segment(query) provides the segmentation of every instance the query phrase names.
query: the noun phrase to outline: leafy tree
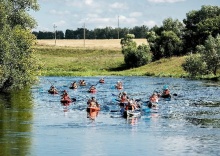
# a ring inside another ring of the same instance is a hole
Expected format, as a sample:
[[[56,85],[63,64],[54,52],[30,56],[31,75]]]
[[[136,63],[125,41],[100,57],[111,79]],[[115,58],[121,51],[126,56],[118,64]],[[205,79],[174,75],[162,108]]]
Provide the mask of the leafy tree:
[[[184,42],[184,49],[185,53],[189,52],[193,52],[196,50],[196,46],[199,45],[203,45],[208,36],[211,35],[215,37],[219,32],[220,34],[220,7],[218,6],[211,6],[207,5],[209,6],[202,6],[200,10],[196,11],[197,10],[193,10],[186,14],[186,19],[183,20],[185,27],[183,38]]]
[[[164,57],[179,56],[181,55],[182,48],[183,44],[181,38],[182,34],[183,24],[177,20],[174,20],[170,18],[163,20],[163,26],[159,27],[156,27],[156,26],[151,29],[151,31],[147,32],[146,37],[149,43],[151,50],[153,54],[153,59],[156,60],[157,60]]]
[[[64,39],[64,35],[63,31],[56,31],[56,38],[59,39]]]
[[[140,45],[137,48],[136,42],[133,41],[134,35],[132,34],[127,34],[127,36],[125,38],[121,39],[122,51],[122,52],[124,55],[124,60],[126,64],[127,67],[131,68],[135,67],[139,67],[146,64],[150,62],[152,57],[150,52],[150,48],[149,46],[144,44]]]
[[[72,30],[67,29],[65,32],[65,39],[73,39],[74,37],[74,31]]]
[[[182,41],[177,35],[177,34],[172,31],[163,31],[160,38],[161,42],[160,47],[160,52],[161,50],[162,57],[170,57],[175,55],[176,56],[180,56],[182,48]]]
[[[202,61],[201,56],[201,54],[190,54],[186,59],[184,63],[182,65],[183,69],[187,72],[188,72],[191,77],[194,77],[200,75],[207,74],[207,65],[206,63]]]
[[[8,24],[12,27],[19,25],[23,28],[25,29],[28,28],[33,28],[35,27],[37,23],[36,22],[27,12],[28,11],[31,9],[35,11],[39,10],[39,6],[37,2],[37,0],[5,0],[1,2],[7,9],[7,20]]]
[[[164,20],[163,23],[162,29],[163,31],[161,32],[166,31],[173,31],[176,35],[177,36],[180,38],[182,37],[184,27],[183,23],[182,23],[178,20],[177,19],[175,20],[171,18],[168,18]]]
[[[143,25],[144,26],[136,26],[130,30],[130,33],[134,34],[136,38],[145,38],[146,36],[146,34],[148,31],[149,30],[147,26]]]
[[[209,36],[204,45],[201,45],[197,46],[197,54],[195,55],[191,55],[187,57],[185,62],[182,64],[184,70],[188,72],[191,76],[203,75],[208,74],[212,74],[216,75],[218,70],[220,66],[220,36],[219,34],[216,38]]]
[[[211,73],[213,73],[215,76],[217,73],[217,71],[220,66],[220,35],[216,35],[218,36],[215,38],[210,35],[207,40],[206,40],[204,45],[201,45],[197,46],[197,50],[200,54],[201,53],[202,58],[201,58],[205,63],[206,61],[208,71]]]
[[[136,47],[136,42],[133,41],[134,37],[135,38],[134,34],[127,34],[125,38],[122,38],[120,43],[122,47],[122,51],[123,55],[126,49],[127,48],[131,48]]]
[[[36,76],[39,67],[37,63],[37,59],[34,57],[33,52],[32,46],[35,41],[35,36],[31,33],[30,28],[33,28],[35,24],[31,18],[26,12],[27,10],[32,9],[37,10],[38,6],[35,0],[19,0],[15,1],[10,0],[10,1],[0,1],[1,14],[0,23],[1,23],[0,28],[0,70],[1,74],[0,81],[0,87],[1,91],[4,91],[16,88],[18,89],[22,88],[27,85],[34,83],[37,77]]]
[[[54,32],[49,32],[45,31],[47,32],[39,31],[38,35],[36,37],[39,39],[54,39]],[[32,33],[33,33],[33,32],[32,31]]]

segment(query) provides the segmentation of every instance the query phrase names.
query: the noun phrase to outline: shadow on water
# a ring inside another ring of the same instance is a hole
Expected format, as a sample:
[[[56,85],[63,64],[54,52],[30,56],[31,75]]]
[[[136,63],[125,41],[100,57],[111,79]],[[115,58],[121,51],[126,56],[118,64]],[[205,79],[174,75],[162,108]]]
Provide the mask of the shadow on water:
[[[1,93],[0,96],[0,144],[1,146],[0,151],[0,155],[29,155],[28,151],[30,150],[31,145],[31,141],[32,121],[33,117],[32,108],[31,94],[30,89],[26,89],[21,91],[16,91],[8,93]]]

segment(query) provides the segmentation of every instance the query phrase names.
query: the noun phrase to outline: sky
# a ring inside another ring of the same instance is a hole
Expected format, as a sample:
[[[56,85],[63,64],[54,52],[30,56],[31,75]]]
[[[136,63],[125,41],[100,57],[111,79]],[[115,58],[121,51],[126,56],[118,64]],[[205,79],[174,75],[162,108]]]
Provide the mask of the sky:
[[[140,26],[144,25],[150,28],[156,25],[161,26],[164,19],[171,17],[171,18],[180,20],[181,21],[185,18],[187,13],[193,10],[200,10],[202,5],[207,5],[220,6],[220,0],[37,0],[40,6],[40,10],[36,12],[33,11],[29,12],[33,18],[37,21],[38,25],[33,31],[52,31],[57,30],[65,32],[67,29],[71,30],[75,30],[78,28],[84,28],[84,24],[86,29],[93,30],[96,28],[103,28],[108,27],[117,28],[118,26],[121,28],[132,28],[136,26]]]

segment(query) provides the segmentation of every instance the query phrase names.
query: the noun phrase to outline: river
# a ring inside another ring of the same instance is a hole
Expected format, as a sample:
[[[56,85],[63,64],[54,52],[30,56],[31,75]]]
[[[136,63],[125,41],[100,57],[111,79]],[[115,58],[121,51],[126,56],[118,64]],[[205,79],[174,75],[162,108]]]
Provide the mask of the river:
[[[29,155],[33,156],[48,155],[59,156],[57,155],[102,156],[139,155],[179,155],[200,155],[219,155],[220,151],[220,84],[216,82],[190,80],[186,79],[166,78],[142,77],[127,77],[109,76],[104,78],[106,83],[101,84],[97,81],[102,77],[39,77],[39,83],[30,89],[12,93],[0,95],[0,155]],[[115,102],[116,95],[125,90],[131,98],[139,99],[144,103],[154,91],[161,91],[164,85],[168,85],[171,91],[172,97],[171,101],[159,100],[159,111],[155,113],[142,113],[142,117],[125,119],[110,110],[118,110],[117,100]],[[101,105],[101,110],[95,120],[87,119],[86,106],[87,99],[93,96],[95,97]],[[47,92],[51,84],[55,85],[59,91],[67,90],[71,97],[76,99],[76,103],[72,103],[68,106],[63,106],[60,102],[60,94],[52,95]],[[78,82],[83,79],[87,82],[87,86],[79,87],[75,90],[69,89],[70,84],[74,81]],[[124,87],[123,90],[117,90],[114,86],[118,81],[122,81]],[[88,89],[91,85],[95,85],[97,89],[97,93],[87,93]]]

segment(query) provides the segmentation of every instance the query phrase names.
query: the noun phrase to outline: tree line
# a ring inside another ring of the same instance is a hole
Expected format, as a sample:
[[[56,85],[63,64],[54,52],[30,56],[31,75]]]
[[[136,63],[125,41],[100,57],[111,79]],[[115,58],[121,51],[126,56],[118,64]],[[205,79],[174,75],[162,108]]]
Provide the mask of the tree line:
[[[55,32],[45,31],[41,31],[37,32],[35,31],[31,32],[38,38],[36,39],[54,39],[56,34],[56,39],[84,39],[84,30],[85,32],[85,38],[88,39],[115,39],[122,38],[126,36],[126,34],[134,34],[135,36],[135,38],[146,38],[146,34],[149,30],[149,28],[147,26],[143,25],[141,26],[136,26],[132,28],[114,28],[110,27],[100,28],[95,28],[94,30],[90,30],[82,28],[78,28],[75,30],[73,30],[67,29],[65,32],[57,30]]]
[[[185,18],[182,22],[176,19],[168,18],[163,20],[162,26],[155,26],[149,30],[146,34],[146,38],[149,44],[150,45],[144,45],[137,47],[132,38],[136,38],[131,35],[127,35],[126,37],[121,39],[122,51],[124,55],[124,60],[128,67],[135,67],[139,66],[144,65],[152,61],[158,60],[162,58],[168,58],[174,56],[180,56],[187,55],[186,59],[182,66],[185,71],[189,73],[189,75],[194,77],[198,75],[204,75],[211,74],[216,75],[218,70],[220,67],[220,6],[211,6],[202,6],[200,10],[193,10],[187,13]]]

